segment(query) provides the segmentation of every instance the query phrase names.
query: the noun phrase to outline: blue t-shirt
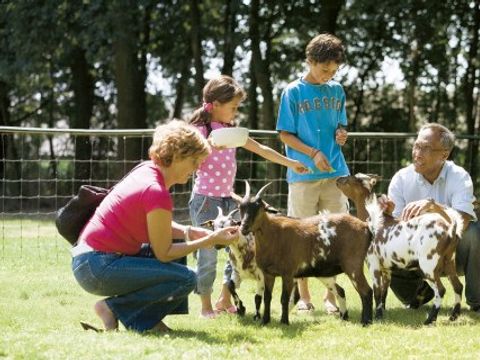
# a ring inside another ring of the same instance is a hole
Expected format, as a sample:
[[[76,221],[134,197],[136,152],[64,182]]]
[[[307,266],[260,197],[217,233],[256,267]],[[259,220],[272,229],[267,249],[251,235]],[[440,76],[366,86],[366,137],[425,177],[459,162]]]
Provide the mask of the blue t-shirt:
[[[340,176],[349,175],[349,170],[340,146],[335,142],[335,132],[339,125],[347,126],[345,103],[345,93],[342,87],[338,82],[330,81],[324,84],[310,84],[302,78],[289,84],[282,94],[278,115],[276,130],[292,133],[304,143],[309,146],[319,150],[326,156],[334,171],[330,172],[323,172],[319,170],[309,156],[286,146],[286,155],[301,162],[310,168],[313,172],[306,174],[297,174],[289,168],[287,172],[287,181],[290,183],[302,181],[312,181]]]

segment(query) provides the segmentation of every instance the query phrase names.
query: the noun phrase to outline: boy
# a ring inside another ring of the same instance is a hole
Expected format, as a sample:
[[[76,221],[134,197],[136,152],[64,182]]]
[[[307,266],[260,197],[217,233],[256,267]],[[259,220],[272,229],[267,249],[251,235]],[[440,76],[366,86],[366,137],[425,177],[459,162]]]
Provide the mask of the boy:
[[[344,48],[340,39],[330,34],[320,34],[311,40],[306,48],[306,59],[308,70],[306,75],[290,83],[282,93],[276,129],[280,132],[280,139],[286,146],[286,153],[289,158],[295,159],[310,167],[310,174],[297,174],[288,169],[287,180],[289,184],[288,203],[288,215],[301,218],[315,215],[324,209],[332,213],[347,212],[347,199],[335,185],[336,178],[350,174],[341,149],[347,139],[347,131],[343,128],[347,123],[345,104],[345,94],[341,85],[332,79],[340,66],[345,60]],[[296,308],[301,311],[314,311],[306,279],[298,279],[300,300]],[[324,299],[326,311],[330,313],[338,311],[332,293],[327,290]]]

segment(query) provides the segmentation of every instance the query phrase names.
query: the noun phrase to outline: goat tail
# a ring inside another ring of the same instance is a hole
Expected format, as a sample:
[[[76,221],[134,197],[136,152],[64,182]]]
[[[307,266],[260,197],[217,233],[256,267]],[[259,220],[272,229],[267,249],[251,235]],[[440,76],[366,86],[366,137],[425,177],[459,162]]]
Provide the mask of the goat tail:
[[[370,219],[367,220],[370,231],[374,234],[381,228],[384,222],[384,217],[383,210],[378,202],[376,196],[372,196],[366,200],[366,209]]]
[[[454,221],[453,220],[449,227],[447,233],[447,246],[446,253],[449,254],[453,254],[450,256],[446,255],[445,259],[446,263],[449,261],[455,260],[455,255],[458,244],[460,238],[456,230],[457,230],[458,226],[456,222]]]
[[[451,219],[451,223],[448,230],[449,236],[453,238],[456,236],[456,237],[461,238],[463,234],[464,220],[460,213],[457,211],[451,208],[447,208],[445,211],[450,218]]]

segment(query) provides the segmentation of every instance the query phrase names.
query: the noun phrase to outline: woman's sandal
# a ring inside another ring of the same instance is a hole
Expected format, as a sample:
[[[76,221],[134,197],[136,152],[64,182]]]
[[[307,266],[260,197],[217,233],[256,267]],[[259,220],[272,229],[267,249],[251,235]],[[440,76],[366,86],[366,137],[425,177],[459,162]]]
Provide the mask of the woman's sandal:
[[[80,321],[80,324],[84,330],[89,331],[87,330],[92,330],[98,333],[104,332],[104,330],[96,327],[86,322]]]

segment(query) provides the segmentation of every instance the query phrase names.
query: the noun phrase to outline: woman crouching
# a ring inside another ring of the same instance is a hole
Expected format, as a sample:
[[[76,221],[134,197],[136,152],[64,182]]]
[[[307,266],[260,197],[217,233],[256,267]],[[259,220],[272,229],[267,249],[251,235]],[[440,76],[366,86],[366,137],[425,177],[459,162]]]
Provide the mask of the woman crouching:
[[[162,332],[170,330],[162,321],[166,315],[173,313],[184,304],[188,295],[196,287],[196,275],[190,268],[171,260],[179,259],[200,248],[207,248],[217,244],[227,246],[238,238],[238,228],[232,227],[213,232],[200,228],[191,228],[175,223],[172,217],[172,200],[169,190],[173,185],[186,183],[199,165],[211,151],[208,143],[198,130],[182,121],[175,120],[157,127],[149,151],[150,161],[143,162],[115,186],[101,203],[80,234],[78,245],[72,249],[72,270],[77,281],[87,292],[108,297],[95,303],[94,310],[103,322],[105,330],[117,330],[119,321],[128,329],[141,332],[149,330]],[[185,239],[190,241],[175,243],[171,239]],[[89,324],[81,324],[87,329]]]

